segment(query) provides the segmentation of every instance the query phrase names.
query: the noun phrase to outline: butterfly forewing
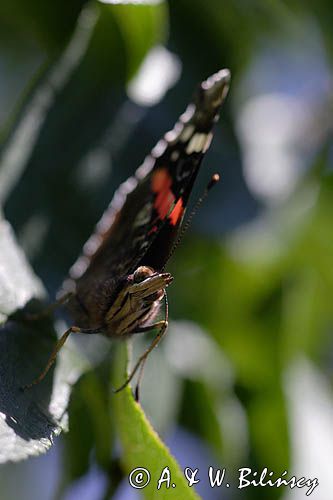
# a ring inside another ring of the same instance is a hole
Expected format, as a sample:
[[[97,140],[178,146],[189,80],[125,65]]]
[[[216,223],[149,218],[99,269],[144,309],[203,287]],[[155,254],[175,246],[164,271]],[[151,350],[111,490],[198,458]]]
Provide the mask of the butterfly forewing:
[[[165,289],[172,281],[172,276],[163,270],[175,241],[201,161],[211,142],[213,125],[217,121],[219,109],[228,90],[229,70],[222,70],[201,83],[192,102],[171,131],[165,134],[136,173],[117,190],[109,207],[98,224],[95,232],[84,246],[83,253],[71,269],[69,278],[64,284],[58,304],[66,301],[76,324],[65,331],[55,346],[44,369],[36,379],[23,387],[27,389],[42,381],[55,361],[57,354],[71,333],[103,334],[109,337],[125,338],[129,335],[154,329],[158,332],[150,345],[140,357],[129,375],[118,391],[125,388],[139,369],[139,374],[136,392],[137,397],[139,383],[147,356],[157,346],[167,329],[168,321],[168,306]],[[165,316],[160,321],[156,321],[163,299],[165,303]]]
[[[70,270],[70,279],[65,282],[64,289],[75,292],[75,297],[71,304],[74,315],[80,318],[81,324],[97,324],[109,308],[127,277],[140,265],[149,265],[158,271],[163,267],[182,220],[188,199],[202,159],[210,144],[212,137],[212,127],[217,120],[220,106],[227,92],[229,77],[229,70],[222,70],[201,84],[194,97],[193,101],[171,131],[167,132],[157,144],[135,175],[119,187],[109,207],[98,224],[95,232],[84,247],[83,254]]]

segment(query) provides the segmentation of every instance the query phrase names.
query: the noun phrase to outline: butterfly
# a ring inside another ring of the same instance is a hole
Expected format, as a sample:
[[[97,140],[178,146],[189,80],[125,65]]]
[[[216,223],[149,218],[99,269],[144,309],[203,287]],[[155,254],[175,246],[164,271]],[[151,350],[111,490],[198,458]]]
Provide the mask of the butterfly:
[[[164,135],[134,174],[117,189],[111,202],[98,224],[95,231],[84,246],[82,254],[70,270],[68,279],[64,282],[60,298],[55,305],[65,302],[75,326],[70,327],[58,341],[43,372],[28,387],[40,382],[45,376],[54,362],[57,354],[71,333],[102,334],[111,338],[127,338],[131,335],[156,330],[157,334],[151,344],[140,357],[130,374],[118,390],[127,386],[139,368],[141,374],[148,355],[163,337],[168,325],[168,306],[166,289],[173,279],[170,273],[163,271],[177,239],[182,225],[187,204],[202,160],[213,138],[212,128],[218,120],[220,108],[228,91],[230,76],[229,70],[222,69],[200,84],[192,101],[171,130]],[[165,304],[165,317],[161,321],[156,319],[163,303]],[[211,186],[218,180],[217,175],[212,177]]]

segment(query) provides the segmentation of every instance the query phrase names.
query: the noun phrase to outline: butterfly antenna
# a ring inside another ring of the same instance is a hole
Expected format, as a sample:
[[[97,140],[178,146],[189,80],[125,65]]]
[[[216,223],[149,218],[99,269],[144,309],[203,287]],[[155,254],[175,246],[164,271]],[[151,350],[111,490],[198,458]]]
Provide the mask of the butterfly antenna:
[[[181,241],[184,235],[190,227],[194,217],[202,204],[207,197],[211,189],[219,182],[220,178],[219,174],[215,173],[211,178],[201,196],[199,197],[191,211],[186,221],[182,227],[175,242],[172,247],[164,265],[161,271],[165,269],[167,263],[170,259]]]

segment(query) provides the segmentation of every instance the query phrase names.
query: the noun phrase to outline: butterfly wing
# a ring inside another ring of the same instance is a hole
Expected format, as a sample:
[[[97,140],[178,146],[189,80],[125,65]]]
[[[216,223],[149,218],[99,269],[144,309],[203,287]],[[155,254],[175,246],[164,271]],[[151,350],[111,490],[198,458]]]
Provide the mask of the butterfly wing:
[[[150,265],[158,270],[164,265],[181,223],[188,199],[202,159],[210,144],[212,137],[212,127],[218,119],[218,112],[227,92],[230,76],[228,70],[222,70],[201,83],[192,102],[171,131],[167,132],[134,175],[119,187],[114,196],[109,207],[98,224],[94,233],[84,246],[82,255],[70,270],[70,279],[65,282],[64,291],[74,291],[77,301],[76,307],[86,314],[95,309],[105,312],[122,282],[140,264]]]

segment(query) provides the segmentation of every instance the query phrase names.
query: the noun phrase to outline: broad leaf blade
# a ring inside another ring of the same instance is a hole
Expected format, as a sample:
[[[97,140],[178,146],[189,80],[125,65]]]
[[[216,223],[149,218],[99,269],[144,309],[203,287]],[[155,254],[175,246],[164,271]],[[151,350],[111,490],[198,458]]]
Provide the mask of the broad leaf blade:
[[[34,297],[42,297],[43,293],[43,288],[41,283],[35,276],[25,260],[25,257],[16,244],[13,233],[9,224],[1,216],[0,211],[0,316],[0,320],[12,313],[18,308],[24,306],[28,301]]]
[[[51,374],[39,385],[31,389],[23,391],[22,386],[32,381],[44,367],[55,341],[55,334],[50,317],[41,321],[25,321],[23,315],[18,313],[8,318],[0,330],[0,464],[9,460],[15,461],[44,452],[52,445],[54,436],[59,434],[64,423],[64,417],[69,395],[69,381],[74,382],[80,373],[82,367],[78,366],[67,351],[59,361],[53,383]],[[0,219],[0,307],[3,321],[17,309],[22,307],[33,298],[43,295],[43,287],[29,267],[23,254],[17,246],[9,224]]]

